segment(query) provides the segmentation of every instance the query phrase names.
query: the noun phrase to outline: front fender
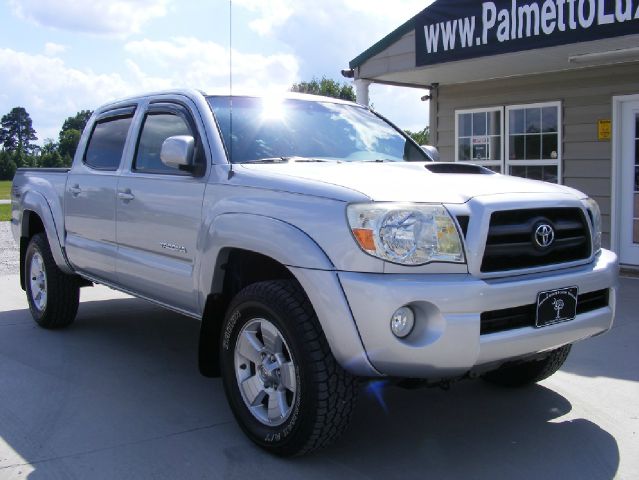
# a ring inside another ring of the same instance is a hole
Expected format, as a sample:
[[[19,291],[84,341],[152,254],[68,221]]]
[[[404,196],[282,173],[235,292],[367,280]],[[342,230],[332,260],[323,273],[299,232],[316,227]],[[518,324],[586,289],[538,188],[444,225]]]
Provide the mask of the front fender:
[[[61,239],[63,238],[61,230],[62,226],[57,225],[50,205],[46,198],[40,193],[33,191],[28,191],[22,198],[20,209],[22,213],[20,232],[21,237],[29,237],[29,227],[30,215],[38,215],[43,224],[50,248],[54,259],[58,267],[63,271],[70,274],[74,273],[72,268],[68,264],[62,246]]]
[[[351,373],[363,376],[378,376],[379,372],[374,369],[369,362],[347,301],[336,274],[335,267],[325,253],[311,237],[295,226],[274,218],[255,214],[231,213],[215,217],[206,231],[206,237],[203,241],[202,257],[195,265],[200,267],[199,278],[202,294],[200,305],[204,305],[209,294],[221,292],[222,286],[221,278],[215,278],[220,269],[220,263],[226,259],[220,255],[225,249],[235,248],[250,251],[264,255],[286,266],[304,289],[315,310],[330,347],[338,362]]]
[[[336,269],[329,258],[313,239],[297,227],[272,217],[243,213],[230,213],[217,216],[210,223],[208,228],[203,230],[204,237],[200,244],[204,246],[200,251],[201,258],[195,264],[199,268],[198,279],[200,287],[200,306],[204,306],[207,296],[215,291],[214,278],[220,252],[229,248],[243,249],[264,255],[286,266],[329,271]]]

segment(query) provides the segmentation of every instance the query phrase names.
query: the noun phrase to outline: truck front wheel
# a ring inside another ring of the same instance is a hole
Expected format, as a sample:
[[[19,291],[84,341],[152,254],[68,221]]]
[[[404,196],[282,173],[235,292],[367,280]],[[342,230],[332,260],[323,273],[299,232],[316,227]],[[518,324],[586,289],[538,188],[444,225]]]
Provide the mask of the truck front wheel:
[[[229,307],[222,330],[221,361],[225,391],[235,418],[250,439],[270,452],[285,456],[304,454],[330,443],[345,430],[354,408],[358,388],[357,379],[342,369],[333,356],[312,307],[301,288],[292,281],[265,281],[248,286],[237,295]]]
[[[570,352],[572,345],[569,344],[552,351],[546,356],[540,359],[525,361],[514,364],[508,364],[488,373],[483,376],[484,380],[494,384],[509,387],[521,387],[539,382],[549,377],[558,371],[564,363]]]
[[[79,303],[79,284],[76,278],[62,272],[57,266],[53,257],[46,237],[44,233],[39,233],[32,237],[27,248],[24,266],[26,283],[26,292],[30,311],[34,319],[41,327],[49,329],[62,328],[68,326],[75,320]]]

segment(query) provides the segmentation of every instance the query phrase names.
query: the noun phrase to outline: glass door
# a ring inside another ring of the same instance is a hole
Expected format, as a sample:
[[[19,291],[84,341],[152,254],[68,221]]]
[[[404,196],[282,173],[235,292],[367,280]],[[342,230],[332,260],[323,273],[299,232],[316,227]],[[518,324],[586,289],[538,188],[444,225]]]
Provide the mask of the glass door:
[[[622,111],[621,147],[621,172],[622,183],[621,187],[620,258],[622,263],[630,265],[639,265],[639,101],[624,103]]]

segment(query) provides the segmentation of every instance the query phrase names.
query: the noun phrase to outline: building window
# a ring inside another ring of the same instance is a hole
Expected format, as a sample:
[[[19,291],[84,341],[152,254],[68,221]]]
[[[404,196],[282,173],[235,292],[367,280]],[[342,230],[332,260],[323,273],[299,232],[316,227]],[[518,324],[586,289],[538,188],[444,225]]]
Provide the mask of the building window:
[[[502,140],[503,136],[502,107],[484,109],[464,110],[456,112],[456,160],[473,162],[489,168],[497,172],[501,172],[503,161],[503,144]]]
[[[538,104],[510,106],[506,107],[506,140],[505,144],[506,152],[505,171],[510,175],[556,183],[560,183],[561,177],[561,133],[560,102]]]

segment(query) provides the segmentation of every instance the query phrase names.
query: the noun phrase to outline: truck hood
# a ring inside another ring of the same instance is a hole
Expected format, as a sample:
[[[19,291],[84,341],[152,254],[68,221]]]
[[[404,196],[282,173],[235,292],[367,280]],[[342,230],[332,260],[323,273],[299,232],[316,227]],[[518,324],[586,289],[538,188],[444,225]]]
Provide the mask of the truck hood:
[[[278,176],[282,180],[296,178],[348,189],[362,194],[374,201],[414,202],[462,204],[477,196],[503,194],[568,194],[580,198],[586,197],[581,192],[564,186],[502,175],[455,173],[433,173],[426,168],[432,164],[417,162],[378,163],[350,162],[337,163],[331,162],[290,162],[278,164],[242,164],[242,168],[260,176],[265,175],[274,181]],[[299,190],[295,193],[306,193]],[[285,182],[291,187],[291,182]]]

